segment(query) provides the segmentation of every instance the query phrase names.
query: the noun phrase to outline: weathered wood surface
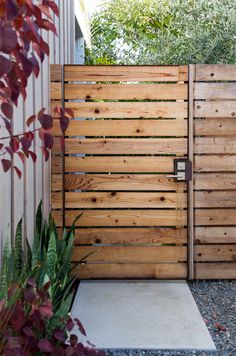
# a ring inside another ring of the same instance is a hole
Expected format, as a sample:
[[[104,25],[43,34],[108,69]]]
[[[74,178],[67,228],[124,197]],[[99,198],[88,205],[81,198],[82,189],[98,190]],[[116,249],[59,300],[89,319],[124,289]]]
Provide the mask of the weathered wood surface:
[[[67,136],[120,136],[135,136],[139,137],[146,136],[163,136],[167,137],[180,136],[187,136],[187,120],[180,120],[182,119],[175,120],[171,120],[166,120],[76,120],[70,121],[70,125],[66,131]],[[55,120],[53,129],[53,133],[57,136],[61,136],[61,131],[59,122]],[[236,125],[235,130],[236,132]]]
[[[196,243],[209,244],[230,243],[236,243],[236,226],[226,226],[220,227],[209,226],[205,227],[196,227],[195,231]]]
[[[66,224],[67,226],[71,226],[76,218],[82,213],[82,215],[78,221],[76,222],[76,226],[86,227],[84,226],[92,227],[99,226],[108,227],[115,226],[119,227],[123,226],[125,227],[134,226],[153,226],[157,227],[166,226],[187,226],[187,212],[184,210],[166,210],[160,209],[154,210],[150,209],[144,210],[136,209],[138,210],[113,210],[66,210],[65,216]],[[58,226],[61,226],[61,212],[54,209],[53,214],[55,221]]]
[[[195,205],[196,208],[223,208],[221,207],[228,208],[236,208],[236,191],[198,191],[194,193]]]
[[[236,172],[236,156],[234,155],[210,155],[208,156],[195,156],[194,161],[194,168],[195,172],[225,172],[223,171],[230,172]]]
[[[196,225],[217,226],[232,225],[236,225],[236,209],[226,209],[222,207],[218,209],[196,209],[195,212],[195,223]]]
[[[236,279],[236,263],[234,262],[225,263],[223,262],[212,262],[210,263],[197,263],[195,264],[196,272],[196,278],[199,279]]]
[[[77,192],[65,192],[65,207],[69,209],[72,208],[181,208],[187,208],[187,198],[186,193],[168,193],[164,192],[160,193],[147,192],[143,193],[139,192]],[[56,209],[61,208],[63,203],[62,199],[62,195],[59,191],[55,193],[52,193],[52,207]],[[232,199],[228,198],[233,205]]]
[[[236,115],[236,100],[234,101],[230,101],[217,100],[213,101],[195,101],[194,106],[194,116],[195,118],[199,118],[206,117],[206,118],[210,117],[235,117]]]
[[[196,137],[194,142],[195,148],[195,154],[236,154],[236,142],[235,137]]]
[[[154,118],[176,118],[178,117],[183,118],[187,118],[187,102],[181,101],[173,102],[175,101],[168,102],[162,101],[164,102],[78,102],[65,102],[65,107],[73,110],[75,117],[86,118]]]
[[[187,263],[121,263],[112,263],[106,264],[102,263],[98,264],[94,263],[87,263],[78,266],[74,271],[74,274],[78,276],[80,280],[81,279],[110,279],[115,278],[119,279],[134,278],[141,279],[145,278],[150,279],[171,279],[175,278],[179,279],[183,279],[187,278]]]
[[[65,66],[65,81],[74,82],[72,81],[81,82],[85,81],[90,82],[97,81],[102,82],[129,81],[127,82],[138,81],[155,81],[160,82],[165,81],[169,82],[186,81],[188,80],[188,65],[182,66],[119,66],[109,65],[103,66],[99,65],[93,66],[81,66],[77,65],[75,66]]]
[[[236,81],[236,66],[232,64],[197,64],[196,67],[196,81]]]
[[[194,175],[194,179],[195,189],[198,190],[236,190],[236,173],[197,173]]]
[[[236,244],[225,244],[227,245],[219,244],[220,245],[214,244],[216,245],[199,245],[195,247],[196,251],[196,260],[197,262],[202,261],[210,261],[208,262],[215,261],[225,261],[223,262],[230,261],[236,261]]]
[[[114,85],[112,84],[65,84],[65,99],[70,100],[77,100],[81,99],[88,100],[97,100],[101,99],[106,100],[187,100],[187,91],[188,87],[187,84],[181,84],[128,84],[127,85],[121,84]],[[52,87],[54,88],[56,93],[56,86]]]
[[[194,122],[194,132],[195,136],[199,136],[203,135],[208,136],[214,136],[235,137],[236,133],[236,120],[233,118],[227,118],[223,117],[225,118],[215,118],[199,119],[195,119]]]
[[[231,100],[235,100],[236,96],[236,83],[205,83],[199,82],[201,83],[195,83],[194,86],[194,95],[195,99],[216,100],[225,100],[223,99]]]

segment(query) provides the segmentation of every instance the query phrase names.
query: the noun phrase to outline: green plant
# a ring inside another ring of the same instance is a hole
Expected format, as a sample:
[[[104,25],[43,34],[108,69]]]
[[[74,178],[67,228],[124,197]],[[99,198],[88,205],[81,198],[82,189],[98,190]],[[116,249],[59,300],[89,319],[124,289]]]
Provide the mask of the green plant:
[[[35,233],[32,246],[32,249],[27,240],[25,252],[23,252],[22,223],[21,219],[17,226],[14,245],[10,241],[10,235],[7,236],[4,247],[0,281],[0,299],[4,299],[8,301],[7,293],[9,286],[17,282],[24,285],[26,279],[32,277],[36,280],[38,288],[42,288],[49,281],[50,285],[49,291],[54,315],[50,320],[50,328],[52,329],[61,322],[59,321],[68,314],[72,301],[75,292],[74,285],[76,278],[70,274],[73,268],[70,262],[71,258],[74,240],[74,225],[68,230],[64,229],[62,237],[60,238],[54,221],[51,215],[48,222],[43,222],[42,213],[42,203],[39,204],[36,215],[36,220]]]

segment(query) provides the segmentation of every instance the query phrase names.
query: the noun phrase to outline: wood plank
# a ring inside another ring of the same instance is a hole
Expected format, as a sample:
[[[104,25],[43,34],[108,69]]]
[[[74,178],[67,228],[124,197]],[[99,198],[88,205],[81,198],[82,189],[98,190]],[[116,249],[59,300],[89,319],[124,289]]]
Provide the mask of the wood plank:
[[[139,137],[146,136],[163,136],[168,137],[183,136],[187,136],[187,120],[171,120],[166,120],[71,120],[67,130],[66,131],[66,136],[123,136],[135,136]],[[59,121],[55,119],[53,129],[53,134],[57,136],[61,136],[61,131]],[[236,123],[235,125],[235,133],[236,131]]]
[[[62,65],[60,64],[51,64],[50,67],[50,78],[51,82],[61,82],[62,80]]]
[[[157,100],[187,100],[187,84],[180,83],[172,84],[104,84],[71,84],[65,84],[65,99],[70,100],[80,99],[89,100]]]
[[[199,279],[236,279],[236,263],[234,262],[225,263],[223,262],[219,262],[217,263],[196,263],[196,278]]]
[[[217,226],[236,225],[236,209],[196,209],[195,212],[195,225]]]
[[[157,246],[153,247],[129,246],[86,246],[75,246],[71,258],[72,262],[76,262],[82,260],[86,255],[91,254],[83,261],[96,262],[105,262],[122,263],[137,262],[141,263],[174,262],[185,262],[187,258],[187,246]],[[235,247],[236,250],[236,244]]]
[[[73,110],[75,117],[88,118],[155,118],[187,118],[187,102],[182,101],[176,102],[170,101],[172,102],[65,102],[65,107]]]
[[[235,190],[236,188],[236,174],[234,173],[201,173],[199,174],[195,174],[194,179],[195,189],[204,190]]]
[[[205,83],[199,82],[201,83],[195,83],[194,86],[194,99],[221,100],[235,100],[236,96],[236,83]]]
[[[114,156],[112,158],[108,156],[106,157],[65,157],[65,171],[69,173],[78,171],[83,172],[118,172],[137,172],[164,173],[173,173],[173,161],[174,157],[148,157],[139,156],[141,157],[133,156]],[[52,173],[60,173],[62,170],[62,161],[60,157],[53,157],[52,162]]]
[[[68,208],[187,208],[187,197],[186,193],[168,193],[164,192],[160,193],[153,193],[147,192],[143,193],[137,192],[93,192],[65,192],[65,207]],[[52,193],[51,201],[52,203],[52,208],[56,209],[62,207],[62,196],[61,192]]]
[[[214,136],[218,136],[235,137],[236,133],[236,120],[233,118],[209,118],[205,119],[195,119],[194,122],[194,132],[195,136],[197,135]]]
[[[209,117],[235,117],[236,115],[236,101],[231,101],[220,100],[216,101],[195,101],[194,106],[194,117],[196,118]]]
[[[132,139],[128,138],[124,139],[123,138],[115,139],[117,138],[107,139],[102,138],[96,139],[87,139],[71,138],[65,140],[65,153],[68,154],[177,154],[187,154],[187,139],[183,138],[159,138],[155,139],[151,138],[140,138]],[[54,154],[61,154],[61,142],[60,138],[54,140],[54,144],[52,150]],[[234,145],[233,141],[230,141],[229,150],[233,150],[234,146],[236,147],[236,142]]]
[[[75,245],[92,244],[157,244],[183,244],[187,243],[187,228],[163,228],[149,227],[147,228],[79,228],[75,230]]]
[[[231,137],[196,137],[194,142],[195,146],[195,154],[236,154],[236,142],[235,138]]]
[[[222,171],[231,172],[235,172],[236,170],[236,156],[226,155],[211,155],[207,156],[195,156],[194,159],[194,170],[197,172],[224,172]]]
[[[140,191],[146,190],[153,191],[175,191],[177,188],[183,190],[187,189],[186,182],[176,182],[171,178],[166,177],[166,175],[158,174],[160,175],[148,174],[111,174],[80,174],[82,175],[74,174],[65,174],[65,190],[74,190],[78,189],[83,190],[96,190],[100,191],[105,190],[113,190],[117,191],[120,190],[127,191],[131,190]],[[52,190],[62,190],[62,181],[58,175],[59,174],[52,174]],[[235,177],[236,180],[236,174]]]
[[[103,66],[99,65],[92,66],[76,65],[77,66],[65,65],[65,81],[78,81],[76,82],[85,81],[89,82],[94,81],[136,81],[154,81],[161,82],[168,81],[166,82],[187,81],[188,79],[188,65],[182,66],[131,66],[107,65]]]
[[[61,100],[62,96],[62,83],[58,82],[51,82],[50,85],[50,96],[51,100]]]
[[[236,191],[199,191],[194,193],[195,203],[195,207],[198,208],[235,208],[236,206]]]
[[[215,244],[224,243],[236,243],[236,227],[227,226],[225,227],[196,227],[195,230],[195,243],[199,244],[200,243],[212,244],[217,243]]]
[[[196,67],[196,81],[235,81],[236,79],[236,68],[234,64],[197,64]]]
[[[215,261],[236,261],[236,244],[230,244],[222,245],[224,244],[219,244],[217,245],[199,245],[195,246],[196,254],[195,260],[198,262],[201,261],[210,261],[208,262]]]
[[[144,226],[149,227],[153,226],[157,227],[180,226],[185,226],[187,223],[187,214],[185,210],[142,210],[135,210],[66,210],[66,225],[71,226],[76,218],[82,213],[84,214],[80,218],[76,223],[76,226],[80,226],[82,227],[89,226],[87,227],[99,226],[110,227],[115,226],[119,227],[124,226]],[[61,212],[56,210],[52,212],[54,217],[57,225],[60,226]]]
[[[114,279],[139,278],[156,279],[179,278],[183,279],[187,278],[187,263],[161,263],[157,264],[153,263],[143,263],[145,264],[138,263],[134,263],[130,264],[126,263],[113,264],[102,264],[88,263],[86,264],[81,264],[74,270],[74,274],[78,276],[79,279],[110,279],[110,278]]]

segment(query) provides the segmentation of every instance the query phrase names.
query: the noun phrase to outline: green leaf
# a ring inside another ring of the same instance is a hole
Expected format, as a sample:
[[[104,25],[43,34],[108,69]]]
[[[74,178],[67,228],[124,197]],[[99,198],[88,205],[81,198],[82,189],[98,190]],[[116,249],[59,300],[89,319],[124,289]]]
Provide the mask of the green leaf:
[[[57,259],[57,246],[55,232],[53,231],[50,236],[50,237],[47,254],[47,261],[48,267],[47,269],[50,280],[53,280],[56,275]]]
[[[36,214],[36,231],[38,234],[39,237],[41,235],[42,227],[42,220],[43,222],[42,213],[42,200],[41,200],[38,206]]]
[[[20,278],[23,268],[23,257],[22,238],[22,219],[21,219],[18,224],[16,229],[15,242],[15,264],[16,280]]]

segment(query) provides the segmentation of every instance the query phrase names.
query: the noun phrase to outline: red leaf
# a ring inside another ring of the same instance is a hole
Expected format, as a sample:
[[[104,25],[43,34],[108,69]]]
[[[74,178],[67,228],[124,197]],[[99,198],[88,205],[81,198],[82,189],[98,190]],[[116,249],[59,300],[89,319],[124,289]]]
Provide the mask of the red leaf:
[[[34,115],[30,116],[27,120],[27,125],[28,127],[35,121],[36,117],[36,115]]]
[[[1,160],[4,172],[7,172],[11,167],[11,161],[9,160],[3,159]]]
[[[34,138],[34,133],[31,131],[26,132],[24,133],[24,137],[28,140],[32,142]]]
[[[24,156],[23,152],[19,152],[19,150],[17,153],[23,164],[24,164],[25,160],[25,154]]]
[[[63,110],[68,114],[70,114],[68,115],[72,118],[74,118],[74,111],[71,109],[68,108]]]
[[[54,113],[56,114],[60,114],[60,109],[57,105],[54,109]]]
[[[19,179],[21,179],[22,175],[22,174],[19,168],[15,166],[14,165],[14,169],[17,174]]]
[[[7,18],[8,20],[12,20],[16,18],[19,12],[19,8],[17,2],[14,0],[6,0],[6,10],[5,8]]]
[[[69,318],[66,323],[66,327],[69,332],[74,328],[75,324],[71,318]]]
[[[4,146],[4,144],[0,143],[0,152]]]
[[[33,65],[29,58],[22,52],[19,52],[18,54],[20,58],[21,64],[24,72],[27,78],[30,76],[33,70]]]
[[[46,132],[45,132],[43,137],[44,147],[47,149],[51,149],[53,145],[53,137],[50,133]]]
[[[52,306],[50,302],[46,303],[45,303],[38,308],[39,312],[41,313],[42,317],[46,317],[49,318],[53,316],[54,314],[52,310]]]
[[[57,5],[54,1],[49,1],[48,5],[52,10],[54,12],[56,16],[59,16],[59,9]]]
[[[12,104],[8,103],[2,103],[1,105],[1,109],[3,113],[8,119],[12,119],[13,113],[13,108]]]
[[[19,143],[19,139],[15,137],[14,137],[12,138],[11,138],[10,142],[10,146],[12,150],[14,153],[18,151],[20,145]]]
[[[33,152],[29,150],[30,151],[28,151],[34,163],[36,162],[37,158],[36,154]]]
[[[86,336],[86,332],[82,324],[79,319],[76,318],[75,321],[82,335],[83,334],[85,336]]]
[[[53,334],[53,335],[55,338],[56,339],[62,342],[64,342],[66,340],[65,333],[64,331],[60,329],[56,329]]]
[[[12,159],[13,155],[13,151],[11,147],[6,146],[5,149],[9,154],[11,157]]]
[[[35,51],[40,59],[41,62],[45,61],[44,60],[45,55],[43,51],[42,51],[40,47],[37,43],[33,43],[32,46]]]
[[[49,7],[45,5],[38,5],[39,8],[42,12],[43,13],[50,19],[52,20],[52,17],[50,13]]]
[[[41,352],[45,352],[48,353],[53,351],[53,347],[51,343],[52,342],[50,342],[46,339],[41,339],[37,344],[38,348]]]
[[[42,115],[38,118],[42,126],[45,130],[51,129],[53,125],[53,120],[52,116],[51,116],[47,114],[44,114]]]
[[[45,160],[47,162],[49,158],[49,151],[45,148],[43,147],[42,149]]]
[[[65,117],[66,116],[61,116],[60,119],[60,124],[62,132],[65,132],[67,129],[69,125],[69,120],[70,122],[69,118]]]
[[[6,74],[8,74],[11,70],[13,66],[13,63],[8,59],[2,55],[0,55],[0,77],[1,77]]]
[[[1,37],[0,44],[0,50],[5,53],[10,54],[11,51],[16,48],[17,42],[17,36],[15,31],[10,27],[0,27],[0,39]]]
[[[24,151],[28,151],[28,150],[31,146],[31,141],[25,137],[23,137],[20,139],[21,145],[22,143],[22,148]]]
[[[31,58],[32,59],[30,59],[33,64],[33,72],[36,78],[38,77],[40,70],[39,64],[37,59],[36,58],[34,54],[33,53]]]
[[[227,330],[224,326],[219,323],[214,323],[215,327],[220,331],[226,331]]]
[[[57,35],[57,31],[55,25],[51,22],[45,19],[40,20],[42,21],[37,21],[37,23],[39,27],[48,31],[52,31],[55,35]]]
[[[40,110],[37,115],[39,120],[40,117],[40,115],[41,117],[44,113],[46,109],[47,108],[44,108],[40,109]]]

